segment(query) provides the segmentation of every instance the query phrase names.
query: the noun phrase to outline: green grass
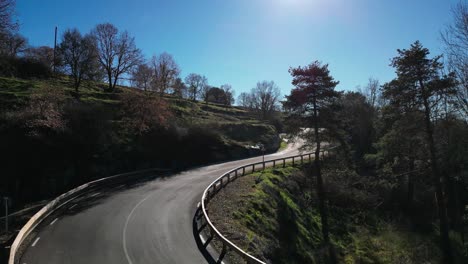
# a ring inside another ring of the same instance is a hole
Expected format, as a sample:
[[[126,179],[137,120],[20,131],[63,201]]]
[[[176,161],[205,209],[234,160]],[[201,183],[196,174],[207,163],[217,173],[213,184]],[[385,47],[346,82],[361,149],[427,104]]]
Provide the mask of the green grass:
[[[323,263],[323,252],[321,226],[321,221],[314,195],[308,196],[307,192],[300,191],[302,183],[296,181],[301,173],[301,167],[291,167],[272,169],[255,173],[239,179],[234,184],[238,190],[245,190],[240,193],[232,191],[228,194],[240,197],[230,197],[234,213],[225,217],[232,217],[234,229],[245,235],[243,240],[234,240],[243,248],[254,255],[272,260],[272,263]],[[426,234],[414,232],[386,218],[381,217],[377,211],[357,212],[352,208],[344,208],[336,206],[332,202],[330,212],[331,237],[339,256],[340,263],[437,263],[440,258],[440,254],[434,234],[430,233]],[[360,220],[363,213],[366,214],[366,219],[373,219],[364,221]],[[310,200],[311,197],[313,202],[307,205],[304,201]]]
[[[288,144],[286,141],[282,140],[281,141],[280,146],[278,150],[279,151],[281,151],[287,148]]]
[[[269,143],[270,147],[269,151],[274,151],[277,147],[274,143],[277,137],[277,133],[273,126],[269,125],[258,119],[250,112],[244,109],[237,107],[187,100],[169,95],[164,95],[164,99],[167,101],[174,118],[170,121],[180,127],[191,127],[196,126],[209,129],[218,133],[223,140],[227,145],[244,146],[255,144],[259,142],[265,143]],[[38,91],[47,87],[62,90],[68,98],[80,101],[92,105],[103,106],[108,106],[110,110],[117,114],[120,110],[120,95],[127,93],[140,93],[143,91],[127,87],[119,86],[112,93],[105,91],[106,84],[92,81],[83,81],[79,89],[78,93],[76,93],[71,79],[67,77],[62,77],[54,79],[42,80],[26,80],[11,78],[0,77],[0,110],[4,110],[9,111],[16,108],[21,108],[27,104],[30,96],[33,92]]]

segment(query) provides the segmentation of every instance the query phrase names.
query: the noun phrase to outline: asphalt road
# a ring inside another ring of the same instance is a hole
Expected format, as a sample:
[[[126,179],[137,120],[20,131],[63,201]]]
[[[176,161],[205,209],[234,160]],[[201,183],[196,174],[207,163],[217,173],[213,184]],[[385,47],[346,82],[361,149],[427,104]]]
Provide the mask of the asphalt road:
[[[215,179],[229,170],[248,163],[261,161],[263,157],[257,157],[198,168],[167,177],[94,191],[69,203],[42,223],[37,232],[31,236],[20,262],[22,264],[102,264],[106,263],[119,264],[160,263],[208,263],[198,248],[194,238],[192,221],[196,211],[196,207],[205,188]],[[291,146],[281,152],[265,156],[265,160],[274,159],[297,154],[297,147]]]

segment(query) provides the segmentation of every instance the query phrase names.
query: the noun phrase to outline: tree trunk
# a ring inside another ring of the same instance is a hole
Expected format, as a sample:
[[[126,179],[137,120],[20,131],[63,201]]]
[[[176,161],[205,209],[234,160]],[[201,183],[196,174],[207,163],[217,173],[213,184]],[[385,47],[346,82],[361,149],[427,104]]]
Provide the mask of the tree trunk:
[[[319,210],[321,218],[322,229],[322,233],[325,245],[328,248],[330,261],[332,263],[337,263],[336,258],[333,247],[330,242],[329,232],[328,217],[328,212],[326,202],[326,193],[324,189],[323,183],[323,179],[321,174],[320,157],[320,152],[321,144],[319,130],[318,118],[316,100],[314,97],[313,108],[314,106],[314,131],[316,144],[314,164],[315,172],[317,179],[317,192],[319,203]]]
[[[114,81],[111,89],[112,93],[114,91],[117,83],[118,77],[119,75],[116,74],[114,77]]]
[[[409,165],[408,184],[407,203],[407,208],[410,213],[411,211],[412,205],[414,197],[414,177],[413,173],[414,167],[414,159],[412,158],[410,158]]]
[[[444,258],[444,263],[450,264],[453,263],[450,241],[449,234],[449,226],[448,221],[446,201],[444,193],[444,189],[442,179],[439,172],[437,163],[435,146],[433,136],[433,129],[432,124],[430,118],[430,108],[427,96],[425,96],[425,89],[422,81],[420,80],[420,84],[422,91],[423,95],[423,99],[425,119],[426,132],[427,138],[427,142],[429,146],[431,163],[431,167],[432,175],[434,183],[436,190],[436,195],[438,206],[439,220],[441,240],[440,243]]]
[[[108,90],[111,91],[112,91],[112,76],[110,71],[108,71]]]

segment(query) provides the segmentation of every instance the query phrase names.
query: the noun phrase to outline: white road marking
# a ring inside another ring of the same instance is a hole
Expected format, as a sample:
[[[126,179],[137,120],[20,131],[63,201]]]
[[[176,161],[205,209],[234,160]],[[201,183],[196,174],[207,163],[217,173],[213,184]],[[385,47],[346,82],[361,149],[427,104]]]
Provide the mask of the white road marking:
[[[93,197],[99,195],[100,193],[101,192],[96,192],[98,193],[95,193],[89,196],[89,197]]]
[[[127,260],[129,264],[133,264],[128,253],[126,242],[126,231],[130,220],[133,214],[138,207],[152,195],[153,194],[150,194],[148,195],[138,203],[135,206],[131,211],[126,220],[123,230],[123,236],[122,241],[124,252],[126,256]]]
[[[55,218],[50,224],[51,225],[53,225],[58,219],[59,218]]]
[[[32,247],[36,247],[35,246],[40,239],[40,237],[37,237],[35,241],[33,242]]]
[[[76,204],[72,205],[69,209],[71,209],[75,207],[76,206],[78,205]]]

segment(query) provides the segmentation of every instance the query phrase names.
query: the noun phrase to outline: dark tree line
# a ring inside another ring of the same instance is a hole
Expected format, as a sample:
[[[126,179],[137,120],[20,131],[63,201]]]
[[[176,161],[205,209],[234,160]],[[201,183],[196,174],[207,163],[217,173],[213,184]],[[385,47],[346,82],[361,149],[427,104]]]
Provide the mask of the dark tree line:
[[[375,185],[383,181],[406,193],[405,198],[401,200],[400,209],[412,219],[414,226],[421,228],[421,221],[426,222],[431,229],[432,218],[421,220],[419,213],[429,210],[437,214],[438,233],[440,231],[440,246],[444,263],[454,263],[457,254],[450,232],[457,232],[464,242],[465,231],[463,214],[468,201],[465,194],[468,190],[468,173],[466,169],[468,150],[468,125],[462,111],[456,111],[461,106],[457,100],[460,95],[459,85],[464,81],[453,72],[443,73],[444,66],[440,56],[430,57],[429,50],[416,41],[407,49],[397,50],[397,56],[392,59],[391,65],[395,70],[397,78],[379,87],[377,80],[371,79],[363,94],[358,92],[339,93],[334,90],[337,83],[330,74],[328,65],[315,62],[305,67],[291,68],[294,88],[283,104],[289,131],[302,137],[314,148],[316,157],[311,175],[316,178],[316,189],[322,221],[323,242],[329,249],[329,258],[332,262],[336,261],[330,238],[328,219],[326,179],[321,178],[321,160],[317,157],[323,142],[335,142],[339,147],[341,155],[349,166],[364,175],[375,175]],[[433,207],[429,209],[421,206],[422,201],[432,203]],[[436,197],[428,201],[424,197]]]

